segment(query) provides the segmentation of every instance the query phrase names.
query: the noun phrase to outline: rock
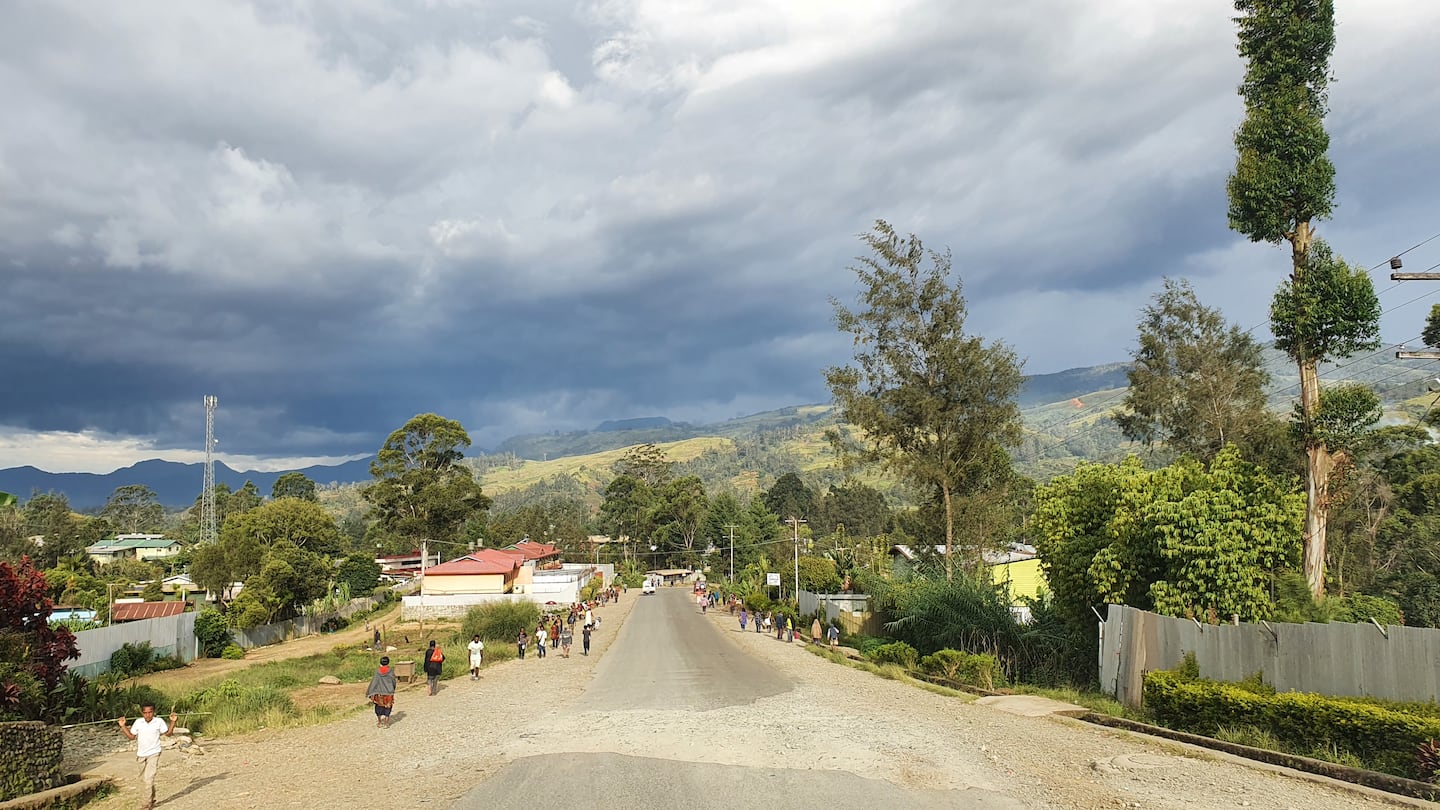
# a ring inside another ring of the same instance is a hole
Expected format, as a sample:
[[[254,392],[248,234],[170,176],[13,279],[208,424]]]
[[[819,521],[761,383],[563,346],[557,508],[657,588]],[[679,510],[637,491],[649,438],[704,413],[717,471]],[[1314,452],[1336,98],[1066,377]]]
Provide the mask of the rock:
[[[398,648],[392,645],[387,645],[385,649],[386,652],[395,652]]]
[[[330,685],[337,685],[341,684],[341,680],[337,676],[328,675],[320,678],[318,682],[321,684]]]

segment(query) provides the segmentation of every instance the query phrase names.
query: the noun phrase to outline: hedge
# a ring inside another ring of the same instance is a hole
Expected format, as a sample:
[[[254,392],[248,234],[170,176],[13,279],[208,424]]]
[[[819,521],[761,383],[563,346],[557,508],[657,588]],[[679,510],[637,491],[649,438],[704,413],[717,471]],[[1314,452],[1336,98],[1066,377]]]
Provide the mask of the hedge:
[[[1189,679],[1172,671],[1153,671],[1145,674],[1144,704],[1161,725],[1212,737],[1221,728],[1251,726],[1270,732],[1284,746],[1301,753],[1327,747],[1352,753],[1375,769],[1401,776],[1415,778],[1415,755],[1420,745],[1430,739],[1440,739],[1440,718],[1410,714],[1387,707],[1309,693],[1287,692],[1265,695],[1223,682]]]

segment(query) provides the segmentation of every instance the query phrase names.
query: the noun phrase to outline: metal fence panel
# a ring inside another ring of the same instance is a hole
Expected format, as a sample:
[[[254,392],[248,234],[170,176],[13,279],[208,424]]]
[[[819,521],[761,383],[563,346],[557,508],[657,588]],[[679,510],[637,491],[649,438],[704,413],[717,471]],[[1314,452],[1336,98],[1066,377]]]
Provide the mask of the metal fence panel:
[[[1129,706],[1140,705],[1144,672],[1177,667],[1187,652],[1194,652],[1202,677],[1235,682],[1259,673],[1265,682],[1282,691],[1300,691],[1339,696],[1362,696],[1404,701],[1436,701],[1440,694],[1440,629],[1341,623],[1272,623],[1209,625],[1111,604],[1100,629],[1099,666],[1101,688]]]
[[[194,634],[195,611],[177,615],[123,623],[77,632],[75,636],[80,655],[67,665],[70,671],[86,677],[92,677],[109,670],[109,658],[126,643],[148,642],[158,655],[177,655],[186,663],[198,657]]]

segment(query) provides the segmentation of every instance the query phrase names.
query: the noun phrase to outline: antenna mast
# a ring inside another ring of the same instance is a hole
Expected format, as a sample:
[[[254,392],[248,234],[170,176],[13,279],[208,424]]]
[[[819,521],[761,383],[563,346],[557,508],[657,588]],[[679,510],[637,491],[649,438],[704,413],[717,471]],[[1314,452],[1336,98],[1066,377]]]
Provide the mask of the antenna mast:
[[[212,395],[205,395],[204,402],[206,417],[206,436],[204,470],[204,480],[202,496],[201,535],[201,542],[214,542],[217,538],[217,523],[213,453],[216,442],[214,435],[214,415],[219,399]]]

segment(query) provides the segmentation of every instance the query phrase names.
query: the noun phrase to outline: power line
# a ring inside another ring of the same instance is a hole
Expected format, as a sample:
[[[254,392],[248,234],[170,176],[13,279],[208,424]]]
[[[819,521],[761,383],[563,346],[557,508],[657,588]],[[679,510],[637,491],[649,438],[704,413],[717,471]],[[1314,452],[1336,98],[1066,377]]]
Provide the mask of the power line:
[[[1102,420],[1091,424],[1063,437],[1057,437],[1055,443],[1047,447],[1037,447],[1032,456],[1018,460],[1027,463],[1032,463],[1041,460],[1044,453],[1069,444],[1075,440],[1095,432],[1106,425]],[[1366,359],[1391,351],[1395,344],[1388,344],[1380,349],[1365,355],[1349,359],[1345,364],[1334,364],[1322,379],[1333,380],[1336,371]],[[1376,385],[1417,370],[1412,365],[1379,379],[1372,381],[1368,384]],[[1299,387],[1301,383],[1296,382],[1265,392],[1266,400],[1285,393]],[[1414,381],[1428,377],[1432,372],[1428,370]],[[1400,345],[1419,339],[1419,336],[1403,341]]]
[[[1096,415],[1096,409],[1122,398],[1128,389],[1122,388],[1097,402],[1093,401],[1086,407],[1085,412],[1031,428],[1032,433],[1042,434],[1058,424],[1069,424],[1087,416]],[[1101,420],[1061,438],[1049,447],[1038,447],[1040,437],[1037,437],[1037,446],[1032,456],[1020,460],[1024,462],[1038,462],[1044,453],[1057,448],[1100,429],[1105,424]],[[1388,314],[1425,298],[1440,294],[1440,290],[1433,290],[1412,298],[1402,303],[1383,309],[1380,316]],[[1439,232],[1395,254],[1394,258],[1398,258],[1440,238]],[[1389,350],[1387,347],[1373,353],[1333,364],[1332,371],[1339,369]],[[1299,382],[1265,394],[1266,400],[1299,386]],[[1370,268],[1370,272],[1390,264],[1391,259],[1387,259]],[[1395,282],[1376,296],[1397,288],[1402,282]],[[1244,331],[1248,335],[1267,322],[1261,322]],[[1402,345],[1421,338],[1417,336],[1401,343]],[[1428,269],[1440,268],[1440,262]]]

